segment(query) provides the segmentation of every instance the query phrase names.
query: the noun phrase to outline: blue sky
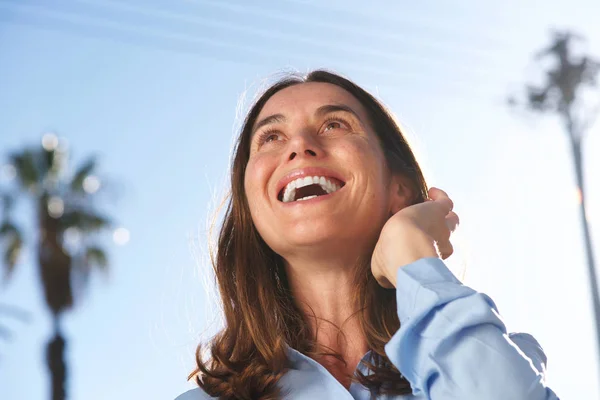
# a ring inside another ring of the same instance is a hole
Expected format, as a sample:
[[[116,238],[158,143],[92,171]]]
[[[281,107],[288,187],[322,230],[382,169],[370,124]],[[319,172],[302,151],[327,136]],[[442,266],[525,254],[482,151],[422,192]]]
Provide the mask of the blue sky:
[[[108,190],[104,206],[132,235],[126,247],[108,243],[112,264],[109,277],[95,276],[84,300],[64,321],[69,341],[70,399],[171,399],[191,386],[185,379],[194,366],[193,352],[200,338],[207,338],[219,325],[206,253],[207,221],[225,186],[231,144],[236,133],[238,102],[245,92],[250,99],[263,79],[280,70],[325,67],[344,73],[380,97],[402,121],[431,182],[452,194],[462,222],[457,239],[458,253],[448,262],[459,274],[464,272],[466,283],[492,296],[511,330],[533,333],[549,355],[549,383],[565,398],[598,398],[598,365],[574,184],[566,139],[554,120],[540,120],[507,110],[505,96],[535,74],[530,54],[548,42],[549,27],[573,27],[589,38],[588,50],[600,57],[600,4],[595,0],[565,2],[515,1],[491,4],[468,0],[453,5],[434,1],[370,3],[355,1],[170,1],[112,0],[34,1],[0,0],[0,148],[3,152],[37,142],[50,130],[67,139],[75,161],[97,153]],[[29,324],[11,323],[14,340],[0,343],[0,396],[4,399],[48,399],[48,381],[43,362],[43,349],[51,331],[31,257],[20,265],[10,284],[0,288],[0,303],[19,306],[32,314]],[[600,187],[596,183],[600,162],[591,158],[600,151],[599,124],[595,124],[585,148],[590,214],[596,252],[600,256]]]

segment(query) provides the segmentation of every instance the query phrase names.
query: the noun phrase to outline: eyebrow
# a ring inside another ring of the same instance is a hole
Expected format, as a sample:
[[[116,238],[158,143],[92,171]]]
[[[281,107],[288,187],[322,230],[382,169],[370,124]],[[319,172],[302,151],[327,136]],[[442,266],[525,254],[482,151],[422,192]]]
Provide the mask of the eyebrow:
[[[286,121],[286,117],[282,114],[275,114],[267,117],[258,122],[253,129],[251,135],[252,136],[261,128],[264,126],[275,123],[283,123]]]
[[[318,108],[315,113],[318,116],[323,116],[330,113],[337,112],[346,112],[351,114],[360,121],[361,119],[355,111],[350,107],[346,105],[342,104],[331,104],[327,105],[324,105]]]
[[[355,111],[350,107],[346,105],[342,104],[330,104],[321,106],[316,110],[315,115],[321,117],[327,114],[335,112],[346,112],[351,114],[360,121],[361,119]],[[253,129],[251,135],[252,136],[261,128],[267,125],[277,123],[283,123],[287,121],[286,117],[282,114],[274,114],[264,118],[257,123]]]

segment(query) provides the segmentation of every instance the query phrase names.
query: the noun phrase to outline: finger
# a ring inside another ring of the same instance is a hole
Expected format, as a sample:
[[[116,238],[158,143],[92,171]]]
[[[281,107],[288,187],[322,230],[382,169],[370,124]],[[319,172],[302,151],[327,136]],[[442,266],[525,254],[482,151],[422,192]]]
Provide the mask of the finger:
[[[447,241],[442,241],[437,243],[438,252],[439,252],[441,258],[445,260],[453,254],[453,247],[450,241],[446,240]]]
[[[453,211],[450,211],[446,217],[445,219],[446,225],[450,232],[454,232],[458,226],[460,222],[458,215]]]
[[[430,189],[429,187],[428,194],[430,198],[433,198],[442,196],[445,197],[449,197],[447,193],[443,190],[439,188],[435,187],[431,187]]]
[[[433,187],[429,189],[429,197],[433,200],[439,204],[443,206],[446,211],[445,215],[452,210],[454,206],[452,200],[448,197],[447,193],[442,190],[438,188]]]
[[[393,285],[386,277],[382,276],[374,276],[379,285],[386,289],[390,289],[395,287]]]

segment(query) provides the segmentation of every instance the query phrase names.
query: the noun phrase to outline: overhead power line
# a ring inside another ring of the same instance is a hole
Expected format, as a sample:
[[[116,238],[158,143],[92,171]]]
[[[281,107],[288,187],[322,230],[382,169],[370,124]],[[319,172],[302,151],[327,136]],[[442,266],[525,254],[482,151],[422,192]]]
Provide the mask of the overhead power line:
[[[204,49],[190,46],[200,45],[207,46],[220,50],[225,49],[257,55],[270,59],[278,58],[281,54],[263,49],[259,46],[248,46],[213,37],[177,33],[140,26],[131,26],[104,18],[92,17],[70,12],[51,10],[44,6],[28,4],[17,4],[5,1],[0,1],[0,8],[11,10],[20,10],[25,15],[38,15],[44,18],[31,21],[20,19],[5,18],[4,22],[21,23],[40,28],[70,32],[80,35],[103,38],[173,51],[197,54],[213,60],[239,63],[239,60],[226,59],[208,54]],[[389,68],[375,67],[370,64],[362,64],[343,62],[347,69],[371,74],[392,79],[396,82],[401,78],[431,81],[431,77],[424,73],[393,70]],[[453,96],[461,97],[460,93],[465,93],[465,89],[474,89],[472,82],[455,80],[444,80],[441,86],[453,88],[458,91]],[[286,59],[304,63],[311,57],[305,54],[297,55],[294,51],[284,55]],[[133,37],[122,36],[110,37],[111,32],[116,32],[137,35]],[[243,64],[265,66],[269,64],[251,61],[246,58]],[[60,26],[49,24],[47,20],[61,22]],[[76,0],[81,2],[85,1],[91,3],[91,0]],[[100,31],[89,31],[98,27]]]

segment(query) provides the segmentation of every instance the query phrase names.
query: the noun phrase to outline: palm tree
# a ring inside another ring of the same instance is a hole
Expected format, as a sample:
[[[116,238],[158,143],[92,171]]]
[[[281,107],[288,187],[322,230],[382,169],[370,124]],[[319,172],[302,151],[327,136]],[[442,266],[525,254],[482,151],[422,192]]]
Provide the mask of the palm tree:
[[[65,386],[67,370],[64,358],[65,341],[60,324],[63,313],[71,308],[84,291],[91,271],[95,268],[106,270],[107,256],[100,244],[100,233],[109,227],[109,220],[97,212],[95,205],[95,196],[100,184],[94,173],[96,162],[92,157],[77,168],[73,174],[69,174],[67,150],[54,134],[45,134],[42,140],[42,146],[27,148],[9,154],[9,163],[4,167],[13,178],[2,192],[2,216],[0,224],[0,237],[4,253],[4,281],[10,278],[27,244],[35,255],[45,301],[53,321],[53,336],[47,344],[46,360],[51,378],[52,400],[62,400],[66,398]],[[27,204],[33,213],[21,213],[32,215],[31,241],[27,243],[25,232],[15,219],[14,207],[17,200],[29,200]]]
[[[542,85],[527,85],[525,92],[525,101],[523,105],[528,110],[557,116],[570,140],[570,148],[574,165],[585,244],[586,255],[596,328],[598,350],[600,350],[600,302],[595,262],[586,210],[586,195],[584,181],[582,151],[583,140],[586,133],[592,126],[600,110],[600,100],[597,89],[597,78],[600,71],[600,62],[586,55],[575,57],[573,49],[574,40],[583,40],[580,36],[570,32],[555,32],[552,44],[537,54],[535,59],[550,59],[554,62],[545,72],[545,79]],[[588,105],[592,101],[589,97],[595,97],[596,105],[592,108]],[[512,98],[508,100],[511,105],[516,105],[517,101]]]

